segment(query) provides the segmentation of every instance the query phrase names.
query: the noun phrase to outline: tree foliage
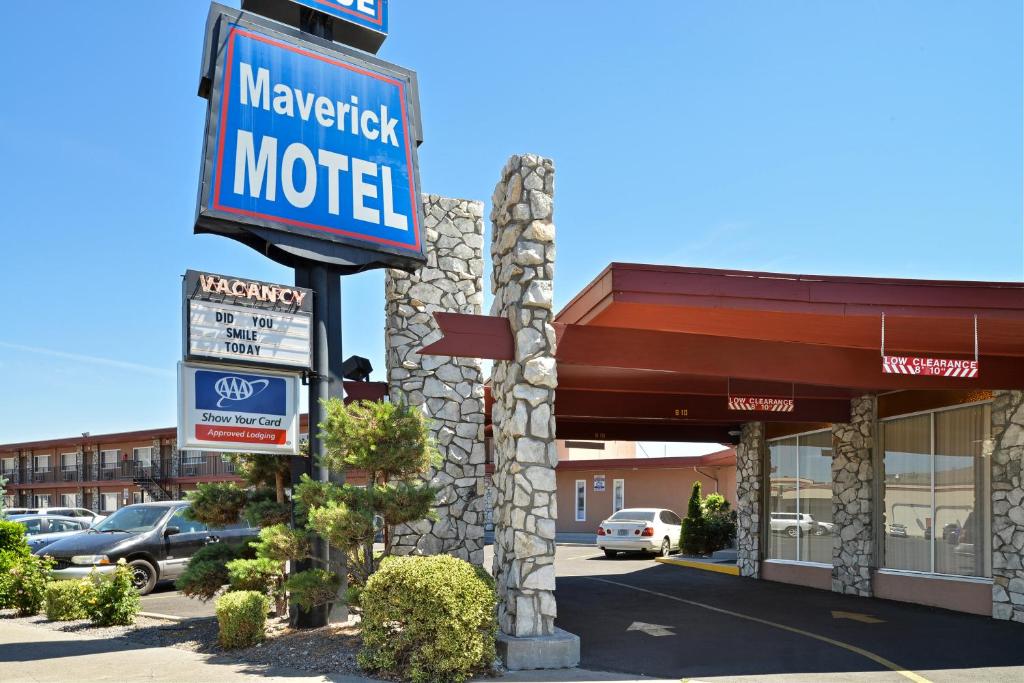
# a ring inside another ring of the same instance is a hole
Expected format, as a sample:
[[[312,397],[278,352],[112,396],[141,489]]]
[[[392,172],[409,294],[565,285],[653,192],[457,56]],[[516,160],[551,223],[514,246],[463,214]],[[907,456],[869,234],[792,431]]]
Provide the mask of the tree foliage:
[[[687,510],[687,515],[682,524],[680,546],[685,554],[705,555],[730,546],[736,534],[736,515],[730,508],[728,501],[719,493],[712,493],[702,499],[700,481],[695,481],[692,488]]]

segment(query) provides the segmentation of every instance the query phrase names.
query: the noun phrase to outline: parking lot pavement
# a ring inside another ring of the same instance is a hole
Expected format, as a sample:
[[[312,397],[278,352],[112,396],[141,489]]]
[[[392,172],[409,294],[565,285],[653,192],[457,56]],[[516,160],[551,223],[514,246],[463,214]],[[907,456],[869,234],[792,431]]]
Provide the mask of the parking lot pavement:
[[[204,602],[189,598],[174,589],[173,582],[160,582],[151,594],[141,597],[142,611],[180,618],[215,617],[215,611],[213,601]]]
[[[1024,681],[1024,625],[890,601],[856,598],[823,591],[655,563],[650,558],[622,557],[608,561],[599,551],[578,547],[558,547],[556,559],[559,626],[581,637],[581,667],[695,681],[769,680],[776,677],[790,681],[848,680],[853,681]]]

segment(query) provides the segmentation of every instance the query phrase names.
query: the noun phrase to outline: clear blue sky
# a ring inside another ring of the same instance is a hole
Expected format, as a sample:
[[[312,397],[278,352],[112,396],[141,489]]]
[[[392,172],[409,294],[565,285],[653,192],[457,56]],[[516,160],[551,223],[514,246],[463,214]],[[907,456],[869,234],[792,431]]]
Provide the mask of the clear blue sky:
[[[425,141],[419,152],[424,191],[487,200],[508,154],[540,153],[556,160],[558,253],[555,303],[563,304],[611,260],[800,272],[1000,280],[1024,278],[1024,228],[1022,224],[1022,13],[1017,0],[986,2],[604,2],[392,0],[391,35],[379,54],[419,72]],[[3,260],[0,275],[6,324],[0,330],[0,442],[170,425],[176,420],[174,366],[180,355],[179,277],[188,267],[287,282],[291,273],[226,238],[191,235],[205,104],[195,93],[207,2],[206,1],[2,3],[0,22],[7,30],[0,46],[5,104],[0,110]],[[345,354],[367,355],[383,378],[383,276],[372,272],[345,279]]]

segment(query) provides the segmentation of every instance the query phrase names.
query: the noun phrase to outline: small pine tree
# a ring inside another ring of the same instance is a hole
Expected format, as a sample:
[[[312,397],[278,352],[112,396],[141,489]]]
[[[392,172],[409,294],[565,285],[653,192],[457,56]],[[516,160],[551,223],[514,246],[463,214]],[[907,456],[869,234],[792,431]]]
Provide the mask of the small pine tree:
[[[693,485],[687,508],[687,514],[682,523],[680,546],[685,554],[696,555],[704,554],[707,544],[707,527],[701,500],[701,484],[698,480]]]

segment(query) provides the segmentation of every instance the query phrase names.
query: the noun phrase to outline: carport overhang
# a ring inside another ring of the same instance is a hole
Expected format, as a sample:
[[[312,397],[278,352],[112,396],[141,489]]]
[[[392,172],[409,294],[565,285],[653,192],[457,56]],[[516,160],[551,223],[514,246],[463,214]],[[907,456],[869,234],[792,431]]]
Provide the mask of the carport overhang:
[[[954,390],[976,392],[1024,387],[1024,283],[916,280],[819,276],[612,263],[556,316],[558,379],[555,408],[558,438],[735,442],[741,423],[753,421],[812,423],[842,422],[849,417],[849,400],[857,395],[904,390]],[[426,354],[512,359],[516,346],[508,320],[502,318],[441,313],[435,315],[445,337],[421,350]],[[885,322],[885,350],[887,354],[973,360],[976,322],[980,354],[977,378],[883,374],[881,356],[883,313]],[[736,411],[727,407],[729,395],[794,398],[793,412]]]

